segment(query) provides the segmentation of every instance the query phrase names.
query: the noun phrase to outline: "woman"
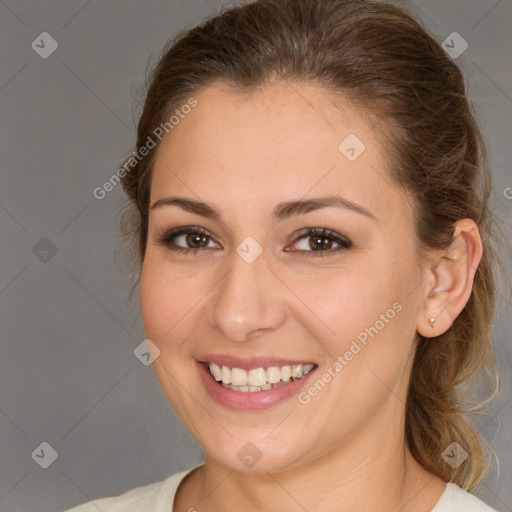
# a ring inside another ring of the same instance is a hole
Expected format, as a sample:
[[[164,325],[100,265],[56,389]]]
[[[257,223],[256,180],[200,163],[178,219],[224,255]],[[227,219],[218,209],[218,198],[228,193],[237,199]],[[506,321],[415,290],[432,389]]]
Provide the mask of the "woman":
[[[469,492],[485,478],[486,462],[478,431],[462,414],[466,405],[460,384],[470,383],[486,365],[495,371],[489,334],[494,302],[492,219],[487,206],[490,179],[483,142],[466,97],[463,76],[453,61],[410,15],[393,5],[365,0],[260,0],[231,9],[178,36],[164,54],[152,76],[138,130],[137,154],[124,165],[123,185],[135,209],[134,230],[140,261],[140,305],[156,376],[169,401],[205,453],[204,464],[145,487],[78,507],[73,511],[212,511],[257,510],[449,512],[493,511]]]

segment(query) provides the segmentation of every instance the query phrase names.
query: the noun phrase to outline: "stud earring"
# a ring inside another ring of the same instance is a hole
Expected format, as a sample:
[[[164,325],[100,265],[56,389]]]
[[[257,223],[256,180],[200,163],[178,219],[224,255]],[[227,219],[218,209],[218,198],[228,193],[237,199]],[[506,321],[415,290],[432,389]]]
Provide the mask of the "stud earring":
[[[434,328],[434,326],[436,319],[433,317],[429,318],[428,317],[428,322],[432,329]]]

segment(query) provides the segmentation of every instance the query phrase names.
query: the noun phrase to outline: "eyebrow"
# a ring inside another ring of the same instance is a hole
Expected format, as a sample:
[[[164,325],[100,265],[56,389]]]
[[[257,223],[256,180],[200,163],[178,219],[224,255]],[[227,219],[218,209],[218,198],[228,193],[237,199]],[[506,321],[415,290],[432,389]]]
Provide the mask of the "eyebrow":
[[[274,221],[279,222],[283,220],[294,216],[308,213],[312,211],[327,207],[335,207],[342,208],[353,211],[372,219],[377,220],[373,213],[358,204],[336,195],[329,195],[329,196],[289,201],[278,204],[271,213],[271,217]],[[150,211],[156,210],[166,206],[177,206],[189,212],[218,221],[222,220],[221,214],[212,204],[205,202],[183,197],[167,197],[158,200],[150,207]]]

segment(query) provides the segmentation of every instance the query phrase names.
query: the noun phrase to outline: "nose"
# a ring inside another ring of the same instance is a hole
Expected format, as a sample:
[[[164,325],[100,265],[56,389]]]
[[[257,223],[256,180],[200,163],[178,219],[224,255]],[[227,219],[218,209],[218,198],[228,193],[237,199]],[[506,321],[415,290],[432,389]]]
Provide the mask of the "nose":
[[[213,290],[206,308],[206,316],[211,327],[218,329],[226,339],[237,342],[249,341],[264,332],[276,329],[284,322],[286,315],[284,302],[279,294],[284,293],[282,284],[267,267],[267,262],[264,251],[254,262],[248,263],[236,253],[233,254],[231,267],[217,287]]]

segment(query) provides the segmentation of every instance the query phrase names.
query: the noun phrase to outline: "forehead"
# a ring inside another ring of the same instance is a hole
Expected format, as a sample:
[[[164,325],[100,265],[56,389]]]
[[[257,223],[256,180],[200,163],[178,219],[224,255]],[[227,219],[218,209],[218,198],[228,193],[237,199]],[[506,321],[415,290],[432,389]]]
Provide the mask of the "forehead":
[[[248,94],[236,91],[218,82],[194,96],[198,104],[163,139],[159,148],[153,172],[151,200],[176,193],[191,194],[214,203],[230,203],[243,197],[246,205],[267,207],[287,199],[296,199],[307,194],[339,193],[348,199],[369,205],[382,214],[396,205],[397,196],[405,194],[392,185],[387,168],[390,159],[381,143],[375,128],[375,118],[370,119],[362,110],[341,96],[335,96],[313,85],[282,83],[275,83]]]

